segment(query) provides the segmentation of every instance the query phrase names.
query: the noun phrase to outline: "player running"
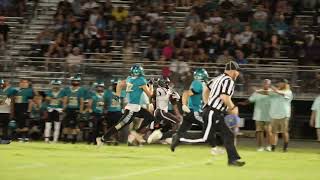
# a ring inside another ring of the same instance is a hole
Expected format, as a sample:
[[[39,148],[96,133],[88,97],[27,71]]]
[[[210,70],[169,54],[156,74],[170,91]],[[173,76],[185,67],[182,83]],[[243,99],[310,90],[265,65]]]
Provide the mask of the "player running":
[[[145,118],[142,123],[136,132],[142,132],[142,130],[152,122],[154,121],[153,115],[147,110],[141,107],[140,103],[140,99],[143,92],[145,92],[148,97],[152,97],[153,93],[153,86],[151,83],[148,88],[147,82],[144,76],[144,71],[141,65],[136,64],[132,66],[130,71],[131,75],[126,80],[125,84],[119,83],[117,87],[117,92],[116,94],[117,98],[120,98],[122,88],[126,87],[127,96],[128,100],[128,103],[125,108],[124,114],[118,123],[112,127],[108,129],[104,136],[102,136],[101,141],[98,142],[98,146],[103,144],[101,143],[108,139],[114,134],[118,132],[123,128],[131,123],[135,117]],[[143,139],[140,134],[136,133],[137,139]]]
[[[154,113],[156,120],[155,124],[158,125],[158,123],[161,127],[161,128],[154,130],[152,134],[149,136],[147,141],[149,144],[160,140],[164,140],[168,138],[171,138],[177,128],[180,121],[176,116],[169,112],[168,113],[168,108],[170,101],[174,107],[174,104],[175,106],[178,100],[179,102],[180,97],[178,93],[169,88],[170,81],[169,78],[162,78],[157,81],[158,83],[158,87],[156,90],[156,109]]]

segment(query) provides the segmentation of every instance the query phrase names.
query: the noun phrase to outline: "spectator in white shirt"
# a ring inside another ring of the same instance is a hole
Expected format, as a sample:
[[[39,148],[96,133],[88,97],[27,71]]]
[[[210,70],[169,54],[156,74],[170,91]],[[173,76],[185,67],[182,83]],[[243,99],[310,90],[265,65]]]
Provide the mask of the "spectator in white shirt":
[[[66,57],[66,61],[69,72],[72,73],[79,72],[80,70],[81,64],[83,63],[84,59],[83,55],[81,53],[80,48],[76,47],[74,47],[72,51],[72,53],[71,53]]]

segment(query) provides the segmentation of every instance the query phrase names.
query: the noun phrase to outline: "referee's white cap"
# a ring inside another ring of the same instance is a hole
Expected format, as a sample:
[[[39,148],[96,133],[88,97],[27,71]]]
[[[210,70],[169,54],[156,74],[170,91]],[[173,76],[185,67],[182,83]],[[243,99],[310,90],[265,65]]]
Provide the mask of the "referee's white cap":
[[[241,69],[238,63],[234,61],[229,61],[225,66],[225,70],[228,71],[229,70],[233,70],[240,71]]]

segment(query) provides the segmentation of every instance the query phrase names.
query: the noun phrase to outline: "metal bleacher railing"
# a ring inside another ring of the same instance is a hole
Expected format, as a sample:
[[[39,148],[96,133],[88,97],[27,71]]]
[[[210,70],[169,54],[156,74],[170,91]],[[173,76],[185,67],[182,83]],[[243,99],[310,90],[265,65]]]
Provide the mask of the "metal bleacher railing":
[[[309,89],[304,88],[304,84],[312,81],[316,79],[316,75],[320,70],[320,66],[299,66],[295,65],[297,60],[293,59],[270,59],[266,58],[260,59],[249,59],[253,63],[241,66],[243,70],[242,77],[237,81],[238,86],[237,97],[247,97],[249,94],[252,87],[258,87],[260,84],[262,79],[268,78],[274,80],[280,78],[287,78],[290,82],[292,88],[295,93],[295,99],[304,100],[310,100],[314,98],[316,91],[309,91]],[[65,58],[30,57],[22,56],[0,56],[0,77],[11,79],[13,84],[17,83],[20,78],[24,77],[32,80],[34,87],[40,89],[40,90],[47,89],[51,79],[60,79],[67,83],[68,83],[68,78],[77,72],[70,72]],[[84,59],[83,63],[79,64],[80,68],[78,70],[82,75],[84,80],[84,84],[88,85],[98,78],[106,80],[106,81],[112,77],[123,77],[127,76],[130,68],[133,63],[140,63],[144,66],[147,78],[161,76],[163,68],[175,66],[177,68],[186,68],[184,67],[179,67],[179,63],[175,61],[165,62],[159,62],[144,60],[136,60],[128,61],[109,59]],[[188,62],[188,67],[190,70],[201,67],[206,68],[211,78],[214,77],[218,72],[222,72],[224,68],[224,64],[214,63]],[[183,75],[175,72],[173,75],[175,79],[179,79],[178,84],[183,84],[179,76],[183,76]],[[264,62],[264,64],[260,64],[260,62]]]

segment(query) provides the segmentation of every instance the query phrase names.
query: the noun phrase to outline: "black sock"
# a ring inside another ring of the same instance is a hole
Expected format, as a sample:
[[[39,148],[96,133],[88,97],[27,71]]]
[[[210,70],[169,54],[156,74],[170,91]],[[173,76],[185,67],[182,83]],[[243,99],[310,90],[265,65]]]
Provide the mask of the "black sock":
[[[272,151],[275,151],[276,147],[276,145],[272,145],[271,147]]]
[[[75,144],[77,140],[77,135],[72,135],[72,144]]]
[[[288,149],[288,143],[284,143],[283,149],[285,150]]]
[[[102,140],[105,141],[106,141],[110,140],[111,136],[116,133],[118,132],[116,128],[114,127],[112,127],[109,129],[108,130],[104,136],[102,136]]]
[[[64,142],[68,142],[68,135],[66,134],[64,134],[63,139]]]

